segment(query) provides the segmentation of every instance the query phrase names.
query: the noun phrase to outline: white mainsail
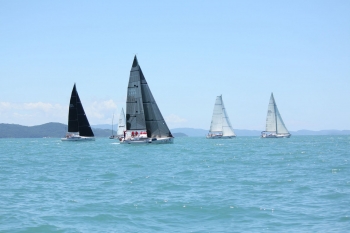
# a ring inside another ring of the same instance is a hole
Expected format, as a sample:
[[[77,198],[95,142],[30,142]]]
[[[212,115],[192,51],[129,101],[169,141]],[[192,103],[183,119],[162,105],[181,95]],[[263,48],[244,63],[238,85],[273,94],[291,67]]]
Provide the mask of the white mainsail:
[[[289,134],[289,132],[286,127],[279,112],[274,98],[273,93],[271,93],[270,101],[269,102],[267,115],[266,122],[266,132],[269,132],[279,134]]]
[[[219,134],[223,136],[224,137],[235,137],[235,134],[232,127],[228,116],[226,112],[222,98],[222,96],[217,96],[216,101],[214,107],[209,135],[215,135]]]
[[[221,134],[222,130],[223,123],[222,120],[223,116],[222,105],[222,100],[221,96],[218,96],[216,99],[216,101],[214,107],[212,118],[210,129],[210,130],[211,133],[220,132]]]
[[[125,119],[125,116],[123,108],[122,107],[122,111],[121,109],[118,125],[117,136],[121,136],[123,135],[125,130],[126,130],[126,126],[125,121],[126,123]]]

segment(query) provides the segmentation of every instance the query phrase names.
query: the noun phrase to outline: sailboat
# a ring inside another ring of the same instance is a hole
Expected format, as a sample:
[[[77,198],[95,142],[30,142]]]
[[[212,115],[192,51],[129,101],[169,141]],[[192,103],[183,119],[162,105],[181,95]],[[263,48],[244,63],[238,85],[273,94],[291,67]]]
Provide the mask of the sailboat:
[[[217,95],[216,101],[214,107],[211,124],[209,134],[208,132],[207,138],[210,139],[228,139],[236,137],[235,133],[234,132],[229,119],[226,112],[222,98],[222,95],[218,96]]]
[[[114,115],[113,113],[112,124],[112,135],[108,138],[111,139],[115,139],[116,137],[114,134],[113,127]]]
[[[119,120],[118,125],[117,137],[120,138],[124,136],[124,131],[126,130],[125,117],[124,111],[122,107],[122,111],[121,109]]]
[[[123,135],[120,139],[121,143],[128,144],[134,144],[151,143],[155,144],[166,143],[173,143],[174,139],[161,113],[153,96],[139,64],[135,54],[130,74],[127,92],[126,111],[126,131],[124,131]]]
[[[95,140],[94,135],[87,118],[81,102],[76,88],[76,85],[74,83],[73,89],[71,95],[69,108],[68,121],[68,132],[66,135],[66,137],[61,139],[63,141],[91,141]]]
[[[287,129],[283,121],[278,109],[274,98],[273,93],[271,93],[270,101],[269,102],[267,115],[266,122],[266,130],[261,133],[261,137],[264,138],[289,138],[291,135]]]

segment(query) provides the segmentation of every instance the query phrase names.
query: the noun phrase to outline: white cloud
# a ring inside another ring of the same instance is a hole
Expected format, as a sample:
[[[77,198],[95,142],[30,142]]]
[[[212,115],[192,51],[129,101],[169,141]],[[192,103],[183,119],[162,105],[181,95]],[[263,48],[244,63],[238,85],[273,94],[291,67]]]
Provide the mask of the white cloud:
[[[54,107],[54,105],[49,103],[38,102],[36,103],[25,103],[23,104],[23,108],[29,110],[41,110],[47,112],[51,111]]]
[[[106,100],[104,101],[95,101],[91,103],[87,103],[86,108],[84,106],[87,115],[90,122],[95,122],[92,124],[109,124],[111,123],[111,119],[113,115],[117,108],[117,104],[112,100]]]
[[[34,125],[38,125],[50,122],[58,122],[62,123],[67,124],[68,112],[68,105],[63,105],[55,103],[33,102],[22,103],[0,102],[0,123],[11,123],[25,125],[30,126]],[[84,103],[84,108],[89,120],[90,124],[110,124],[113,114],[117,108],[117,104],[112,100],[105,100],[103,101],[97,101]]]
[[[0,102],[0,110],[3,111],[7,109],[11,108],[11,103],[7,102]]]

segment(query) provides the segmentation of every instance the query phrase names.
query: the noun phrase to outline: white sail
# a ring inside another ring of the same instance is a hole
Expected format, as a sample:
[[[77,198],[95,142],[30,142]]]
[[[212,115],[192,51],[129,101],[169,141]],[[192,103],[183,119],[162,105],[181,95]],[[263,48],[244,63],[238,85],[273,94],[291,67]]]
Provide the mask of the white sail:
[[[214,107],[211,124],[210,129],[210,131],[211,133],[220,132],[221,134],[222,130],[223,123],[222,120],[223,116],[222,105],[222,100],[221,96],[217,96],[216,101]]]
[[[235,134],[232,127],[229,119],[227,115],[226,110],[224,106],[224,104],[221,98],[222,106],[222,114],[223,112],[222,119],[222,128],[223,136],[235,136]],[[221,95],[220,97],[222,98]]]
[[[208,138],[218,137],[235,137],[235,133],[234,132],[227,114],[224,105],[222,98],[222,96],[217,96],[216,101],[214,107],[211,124],[209,133]]]
[[[267,115],[266,122],[266,132],[268,132],[278,134],[289,134],[289,132],[286,127],[279,112],[274,98],[273,93],[271,93],[270,101],[269,102]]]
[[[125,121],[126,123],[125,118],[125,116],[123,108],[122,108],[119,119],[118,126],[117,136],[121,136],[123,135],[125,130],[126,130],[126,126]]]
[[[275,105],[276,107],[275,101],[272,93],[271,95],[268,107],[266,122],[266,132],[276,132],[277,125],[276,124],[276,116]]]
[[[276,108],[276,113],[277,125],[277,129],[276,133],[279,134],[289,134],[289,132],[286,127],[278,110],[277,105]]]

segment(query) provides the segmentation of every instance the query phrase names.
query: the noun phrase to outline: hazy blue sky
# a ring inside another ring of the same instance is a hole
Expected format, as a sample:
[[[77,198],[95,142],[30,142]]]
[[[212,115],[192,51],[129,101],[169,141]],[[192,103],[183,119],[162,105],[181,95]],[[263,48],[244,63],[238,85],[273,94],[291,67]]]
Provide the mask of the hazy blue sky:
[[[92,125],[110,123],[114,111],[118,116],[121,108],[125,106],[127,84],[134,55],[137,54],[140,65],[162,113],[170,128],[180,127],[209,128],[216,96],[221,94],[234,129],[249,129],[264,130],[267,108],[272,91],[288,130],[350,129],[350,1],[324,1],[320,0],[280,1],[136,1],[34,1],[0,0],[0,123],[12,123],[26,125],[35,125],[51,122],[59,122],[67,124],[68,106],[71,91],[75,81],[89,120]]]

